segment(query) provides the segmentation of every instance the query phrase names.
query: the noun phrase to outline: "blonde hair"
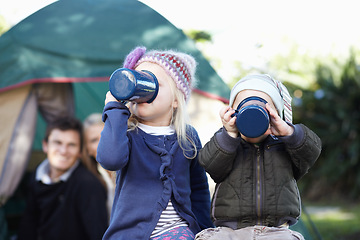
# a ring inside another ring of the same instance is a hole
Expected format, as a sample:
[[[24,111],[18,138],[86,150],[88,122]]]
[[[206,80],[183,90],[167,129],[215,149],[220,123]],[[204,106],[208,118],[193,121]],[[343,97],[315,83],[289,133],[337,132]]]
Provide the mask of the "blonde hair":
[[[182,149],[185,157],[189,159],[195,158],[197,154],[197,149],[196,144],[192,136],[187,134],[192,132],[186,130],[190,124],[190,120],[189,116],[187,112],[187,106],[184,95],[182,91],[176,87],[175,81],[169,81],[171,90],[173,94],[174,98],[177,102],[177,108],[172,111],[172,116],[170,121],[170,125],[174,126],[180,148]],[[139,121],[137,117],[132,113],[128,122],[128,130],[134,130],[137,128]],[[187,154],[193,152],[191,151],[195,151],[193,155]]]

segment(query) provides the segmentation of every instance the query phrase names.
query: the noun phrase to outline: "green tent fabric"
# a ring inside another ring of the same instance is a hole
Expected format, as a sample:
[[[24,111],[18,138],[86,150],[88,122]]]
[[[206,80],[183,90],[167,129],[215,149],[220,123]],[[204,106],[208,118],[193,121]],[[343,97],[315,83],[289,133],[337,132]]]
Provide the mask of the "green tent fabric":
[[[27,84],[50,82],[73,82],[76,100],[76,114],[82,120],[91,109],[82,109],[86,107],[100,111],[103,101],[104,93],[108,88],[107,81],[112,72],[121,65],[124,58],[134,46],[143,45],[150,49],[163,49],[172,48],[189,53],[195,57],[199,63],[197,72],[198,84],[195,92],[226,102],[230,93],[229,89],[197,48],[192,40],[188,39],[182,31],[178,29],[154,10],[138,1],[132,0],[61,0],[41,9],[12,28],[0,38],[0,93]],[[87,94],[86,100],[94,102],[92,105],[83,105],[83,94]],[[34,147],[39,150],[40,144],[37,135]]]
[[[197,89],[202,92],[207,93],[222,100],[227,101],[229,89],[221,79],[196,47],[193,41],[187,38],[182,31],[178,29],[154,10],[138,1],[132,0],[60,0],[38,11],[15,26],[1,37],[0,48],[0,87],[1,91],[25,84],[41,82],[74,82],[107,81],[111,73],[122,64],[122,60],[131,49],[138,45],[143,45],[149,48],[157,48],[161,49],[174,48],[192,54],[199,62],[198,76],[199,81]]]
[[[196,47],[195,43],[191,40],[180,30],[151,8],[136,0],[60,0],[47,6],[26,18],[0,37],[0,110],[2,115],[0,125],[6,128],[12,128],[12,132],[8,137],[0,136],[0,205],[6,201],[18,184],[25,169],[26,162],[32,149],[41,150],[41,140],[44,134],[45,123],[51,119],[56,111],[62,113],[66,111],[72,113],[81,120],[93,112],[101,112],[104,104],[105,93],[108,89],[108,80],[112,72],[121,66],[125,56],[135,47],[141,45],[151,49],[174,49],[188,53],[194,56],[198,62],[197,78],[199,83],[194,91],[204,95],[227,103],[230,90]],[[11,104],[17,103],[16,107],[6,110],[10,103],[6,94],[10,93],[9,97],[21,93],[20,100],[12,100]],[[49,102],[55,103],[50,106]]]

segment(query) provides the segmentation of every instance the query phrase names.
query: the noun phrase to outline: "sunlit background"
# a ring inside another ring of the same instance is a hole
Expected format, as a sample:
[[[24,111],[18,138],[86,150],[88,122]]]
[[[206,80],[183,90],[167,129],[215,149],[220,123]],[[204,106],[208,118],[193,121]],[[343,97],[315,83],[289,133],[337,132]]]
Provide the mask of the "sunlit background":
[[[286,57],[294,54],[310,58],[325,59],[333,58],[341,60],[348,57],[350,46],[360,46],[360,31],[358,31],[358,12],[357,1],[345,0],[346,1],[304,0],[300,1],[276,0],[271,1],[263,0],[246,1],[232,0],[223,1],[193,0],[172,1],[168,0],[141,0],[146,4],[157,11],[177,27],[185,31],[192,30],[207,31],[211,36],[213,41],[204,43],[197,43],[198,47],[209,60],[212,65],[225,82],[230,83],[243,74],[241,70],[252,68],[260,69],[274,74],[282,80],[289,80],[295,83],[304,85],[311,83],[312,79],[300,78],[296,76],[288,76],[286,72],[276,71],[269,66],[269,62],[273,61],[278,56]],[[35,11],[55,1],[52,0],[11,1],[0,0],[0,13],[9,28]]]

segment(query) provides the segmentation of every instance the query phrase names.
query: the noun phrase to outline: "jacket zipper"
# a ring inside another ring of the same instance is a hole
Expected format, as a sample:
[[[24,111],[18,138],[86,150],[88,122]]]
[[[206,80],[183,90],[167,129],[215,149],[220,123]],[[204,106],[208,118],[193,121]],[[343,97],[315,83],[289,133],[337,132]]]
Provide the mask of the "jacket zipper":
[[[268,150],[273,147],[278,145],[282,145],[284,143],[272,143],[274,144],[270,144],[265,147],[268,149]]]
[[[256,207],[257,219],[257,223],[258,225],[262,225],[261,222],[261,218],[262,206],[261,201],[262,203],[262,195],[261,188],[262,190],[261,173],[261,163],[260,150],[259,146],[256,146],[256,157],[257,155],[256,164]]]

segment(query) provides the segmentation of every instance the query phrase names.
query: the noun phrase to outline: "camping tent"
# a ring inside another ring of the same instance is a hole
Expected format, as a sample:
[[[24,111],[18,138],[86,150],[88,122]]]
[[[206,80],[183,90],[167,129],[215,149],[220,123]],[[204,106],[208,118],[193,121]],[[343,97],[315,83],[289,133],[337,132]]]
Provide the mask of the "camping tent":
[[[24,172],[32,149],[40,150],[46,122],[63,113],[71,113],[82,120],[91,113],[102,111],[106,91],[108,90],[108,79],[112,72],[121,66],[124,58],[129,51],[140,44],[150,49],[175,49],[186,52],[194,56],[199,63],[197,72],[198,84],[194,92],[226,103],[230,90],[217,74],[197,48],[194,42],[187,38],[183,32],[174,26],[154,10],[140,2],[133,0],[61,0],[47,6],[26,18],[0,37],[0,109],[1,113],[0,132],[0,203],[4,204],[16,188]],[[198,114],[204,106],[195,105],[192,112]]]

